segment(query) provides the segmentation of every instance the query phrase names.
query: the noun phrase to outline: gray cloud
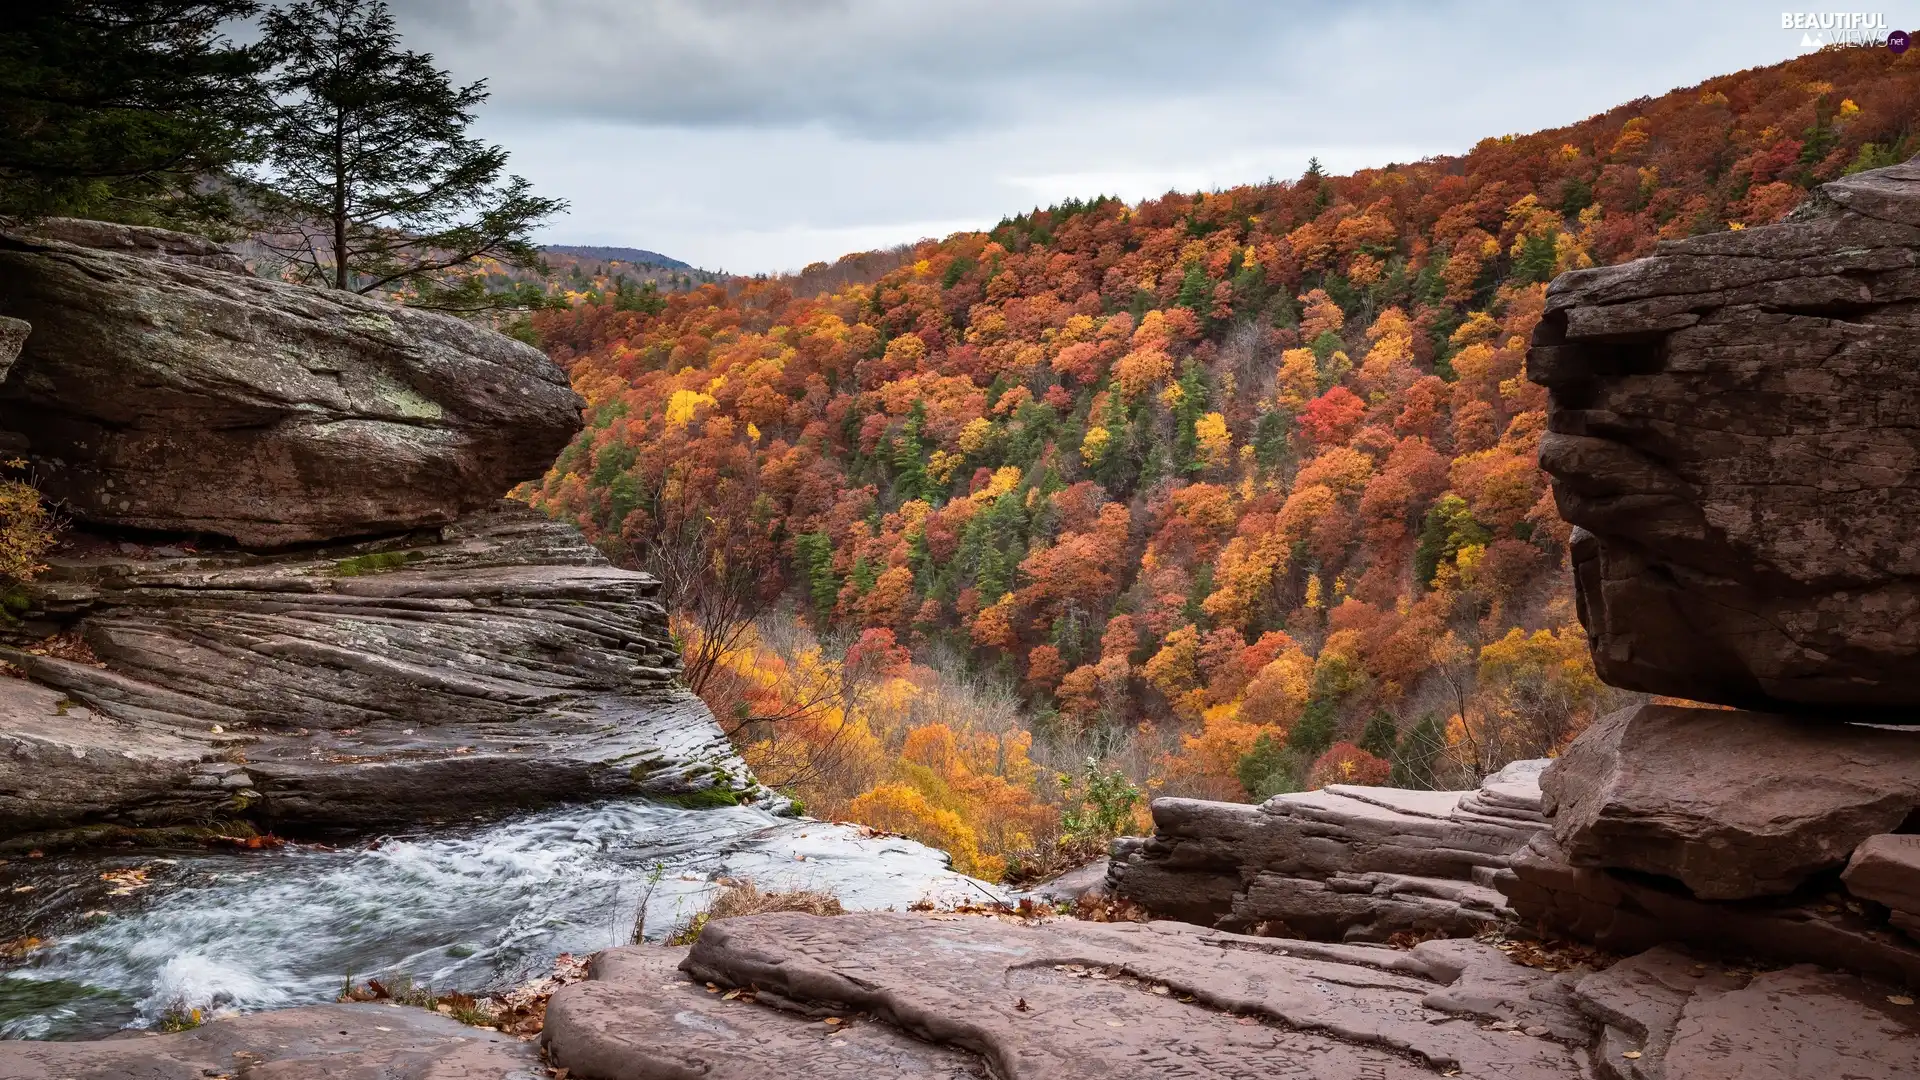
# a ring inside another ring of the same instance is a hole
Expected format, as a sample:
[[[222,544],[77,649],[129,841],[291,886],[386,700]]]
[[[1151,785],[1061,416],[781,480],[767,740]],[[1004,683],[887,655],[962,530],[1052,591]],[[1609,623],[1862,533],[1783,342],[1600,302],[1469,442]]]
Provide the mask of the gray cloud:
[[[1071,195],[1148,195],[1297,175],[1310,155],[1341,171],[1468,149],[1478,138],[1569,123],[1631,99],[1798,54],[1799,36],[1779,29],[1779,7],[1751,1],[1555,5],[1507,0],[1476,2],[1283,3],[1235,0],[397,0],[394,10],[410,45],[431,52],[460,79],[487,78],[494,92],[480,127],[514,152],[512,167],[575,208],[548,232],[555,242],[629,243],[735,271],[777,270],[854,250],[975,226]]]
[[[542,0],[510,5],[484,0],[406,0],[395,8],[412,37],[436,42],[449,58],[486,66],[499,98],[517,108],[557,109],[598,118],[677,126],[773,127],[807,123],[868,138],[914,138],[986,125],[1009,113],[1090,97],[1117,102],[1179,92],[1198,75],[1264,65],[1273,58],[1267,42],[1316,8],[1220,0],[1168,3],[1151,0],[984,0],[948,4],[909,0]]]

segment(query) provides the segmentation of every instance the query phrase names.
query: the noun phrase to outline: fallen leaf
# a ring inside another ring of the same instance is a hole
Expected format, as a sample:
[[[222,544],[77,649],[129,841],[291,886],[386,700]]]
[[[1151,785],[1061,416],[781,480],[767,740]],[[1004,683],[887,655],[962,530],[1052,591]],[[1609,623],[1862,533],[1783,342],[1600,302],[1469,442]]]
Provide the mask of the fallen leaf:
[[[844,1023],[843,1019],[839,1017],[831,1017],[823,1018],[822,1022],[827,1025],[839,1025]]]
[[[1622,1057],[1627,1059],[1636,1060],[1642,1057],[1641,1051],[1635,1050],[1622,1052]]]
[[[1902,1006],[1910,1006],[1914,1004],[1914,998],[1904,995],[1888,995],[1887,1000],[1892,1004]]]
[[[722,994],[722,1001],[732,1001],[738,999],[741,995],[742,991],[737,988]]]

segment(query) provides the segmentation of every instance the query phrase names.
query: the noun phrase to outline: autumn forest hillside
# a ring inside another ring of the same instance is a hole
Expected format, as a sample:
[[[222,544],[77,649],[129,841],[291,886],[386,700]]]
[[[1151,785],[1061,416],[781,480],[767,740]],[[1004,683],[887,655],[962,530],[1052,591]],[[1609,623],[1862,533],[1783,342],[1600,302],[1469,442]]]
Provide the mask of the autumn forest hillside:
[[[1595,680],[1570,597],[1561,523],[1535,459],[1545,392],[1523,378],[1524,348],[1557,272],[1643,256],[1662,240],[1777,221],[1819,182],[1920,152],[1920,55],[1833,49],[1624,105],[1562,129],[1486,139],[1459,157],[1126,203],[1077,200],[920,245],[875,280],[804,292],[793,279],[704,285],[624,305],[602,295],[535,316],[534,329],[589,402],[588,427],[526,496],[627,561],[667,577],[693,679],[770,782],[785,783],[814,810],[930,839],[982,874],[1030,862],[1072,839],[1124,826],[1132,789],[1243,800],[1330,782],[1455,785],[1518,757],[1552,753],[1617,696]]]

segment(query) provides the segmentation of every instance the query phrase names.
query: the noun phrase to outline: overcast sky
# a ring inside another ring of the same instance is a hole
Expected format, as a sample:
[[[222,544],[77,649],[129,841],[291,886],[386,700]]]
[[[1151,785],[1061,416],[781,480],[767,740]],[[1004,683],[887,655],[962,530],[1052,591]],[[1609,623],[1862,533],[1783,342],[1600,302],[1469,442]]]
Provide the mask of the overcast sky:
[[[642,246],[712,269],[759,273],[993,223],[1003,216],[1072,196],[1142,196],[1298,176],[1312,155],[1334,172],[1464,150],[1482,137],[1571,123],[1625,101],[1800,54],[1803,34],[1781,29],[1781,2],[1615,3],[1333,3],[1221,0],[394,0],[396,16],[410,47],[431,52],[460,79],[487,78],[494,93],[477,127],[512,152],[510,168],[572,208],[542,233],[543,242]],[[1913,0],[1889,8],[1890,26],[1920,22]]]

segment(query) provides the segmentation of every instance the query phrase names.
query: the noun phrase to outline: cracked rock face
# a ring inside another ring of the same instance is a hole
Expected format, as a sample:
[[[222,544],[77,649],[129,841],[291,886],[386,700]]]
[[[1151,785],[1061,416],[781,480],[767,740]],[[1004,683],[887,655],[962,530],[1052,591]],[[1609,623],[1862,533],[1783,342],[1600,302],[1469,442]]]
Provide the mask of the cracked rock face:
[[[427,1010],[370,1004],[344,1004],[291,1009],[217,1021],[189,1031],[166,1035],[68,1043],[10,1040],[0,1044],[0,1075],[13,1080],[181,1080],[239,1076],[273,1080],[548,1080],[534,1045],[497,1032],[472,1028]]]
[[[444,524],[496,500],[516,483],[538,477],[579,428],[581,402],[558,367],[533,347],[461,320],[340,292],[288,285],[234,272],[234,258],[198,239],[158,230],[84,222],[52,222],[37,236],[0,236],[0,314],[27,321],[33,329],[0,389],[0,427],[23,439],[42,489],[84,521],[119,527],[223,535],[250,546],[290,545]]]
[[[827,918],[781,913],[710,924],[674,974],[675,953],[649,948],[615,949],[597,958],[592,980],[559,990],[546,1014],[548,1059],[584,1080],[884,1077],[1123,1080],[1278,1077],[1391,1080],[1444,1076],[1637,1080],[1693,1077],[1892,1080],[1920,1069],[1920,1012],[1895,1004],[1887,987],[1805,966],[1758,975],[1663,948],[1597,971],[1521,966],[1490,945],[1467,940],[1431,940],[1410,950],[1236,935],[1178,924],[1013,923],[992,918],[886,913]]]
[[[0,655],[34,680],[0,679],[0,835],[96,824],[152,827],[243,815],[284,826],[370,826],[603,795],[708,793],[727,802],[761,795],[701,701],[676,684],[679,662],[651,576],[613,567],[575,531],[517,504],[505,503],[439,531],[379,542],[268,555],[108,549],[59,559],[34,586],[29,621],[77,625],[100,665],[0,647]]]
[[[1539,450],[1562,517],[1577,527],[1573,549],[1580,612],[1601,678],[1619,687],[1765,711],[1803,711],[1826,718],[1916,722],[1920,697],[1920,425],[1920,159],[1830,182],[1788,223],[1663,243],[1652,256],[1622,265],[1567,273],[1554,280],[1528,362],[1529,377],[1550,389],[1549,428]]]
[[[1108,877],[1111,892],[1167,917],[1239,929],[1261,926],[1305,937],[1378,942],[1404,931],[1472,935],[1512,915],[1491,877],[1548,824],[1542,815],[1539,779],[1546,760],[1515,761],[1472,791],[1434,792],[1350,785],[1278,795],[1259,806],[1164,797],[1153,801],[1154,835],[1117,841]]]
[[[710,924],[682,967],[690,976],[722,986],[757,987],[759,1000],[845,1017],[862,1012],[925,1041],[978,1055],[1003,1080],[1072,1076],[1088,1078],[1292,1076],[1345,1080],[1357,1077],[1409,1080],[1455,1069],[1461,1077],[1579,1078],[1591,1024],[1571,1007],[1569,978],[1513,965],[1491,947],[1469,942],[1435,942],[1412,952],[1232,935],[1179,924],[1058,923],[1031,928],[983,918],[874,914],[829,918],[775,915]],[[558,1063],[570,1066],[574,1045],[557,1029],[550,1045]],[[685,1073],[584,1074],[644,1078]],[[763,1074],[713,1071],[713,1078]]]

